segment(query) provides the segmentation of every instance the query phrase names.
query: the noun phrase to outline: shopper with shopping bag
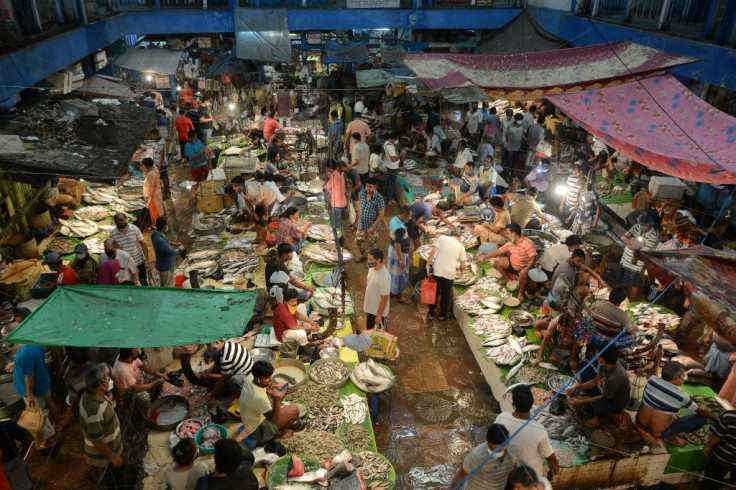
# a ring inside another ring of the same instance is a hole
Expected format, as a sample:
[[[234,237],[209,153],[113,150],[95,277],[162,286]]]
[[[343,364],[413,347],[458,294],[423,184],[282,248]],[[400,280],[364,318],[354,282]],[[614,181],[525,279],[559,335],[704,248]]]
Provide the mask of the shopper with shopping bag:
[[[451,296],[457,269],[459,265],[461,271],[465,271],[467,258],[464,246],[460,241],[462,230],[452,228],[450,236],[441,236],[433,245],[427,260],[426,268],[428,276],[434,279],[437,284],[437,292],[434,303],[429,305],[428,320],[433,320],[436,308],[439,304],[438,321],[444,321],[448,316]]]

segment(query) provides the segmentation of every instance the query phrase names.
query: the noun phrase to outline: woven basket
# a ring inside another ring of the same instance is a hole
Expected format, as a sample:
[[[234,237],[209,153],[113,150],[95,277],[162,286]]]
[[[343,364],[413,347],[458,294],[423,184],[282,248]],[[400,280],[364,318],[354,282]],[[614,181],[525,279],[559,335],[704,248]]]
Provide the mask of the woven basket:
[[[20,302],[31,300],[31,288],[42,272],[42,264],[40,260],[32,259],[30,260],[17,260],[8,265],[0,277],[0,294],[10,298],[17,296]]]

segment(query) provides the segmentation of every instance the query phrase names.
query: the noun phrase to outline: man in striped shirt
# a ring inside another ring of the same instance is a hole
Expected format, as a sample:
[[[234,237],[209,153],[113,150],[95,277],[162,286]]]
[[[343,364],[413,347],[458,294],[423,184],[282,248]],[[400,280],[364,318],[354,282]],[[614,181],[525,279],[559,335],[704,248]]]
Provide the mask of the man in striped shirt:
[[[509,436],[509,432],[503,425],[493,424],[488,429],[486,435],[486,442],[480,444],[468,452],[464,458],[462,466],[451,485],[454,488],[460,481],[477,468],[479,470],[462,486],[463,490],[502,490],[506,488],[506,483],[510,474],[517,464],[517,460],[511,454],[504,444]],[[486,464],[478,468],[481,463],[495,450],[499,450]]]
[[[493,264],[496,269],[502,274],[502,280],[498,283],[504,286],[509,280],[509,274],[514,275],[518,277],[518,293],[517,298],[520,302],[524,300],[524,292],[529,281],[528,276],[528,271],[535,265],[537,258],[537,252],[534,244],[529,238],[522,236],[521,229],[518,224],[512,223],[506,226],[507,242],[495,251],[481,256],[475,261],[479,264],[489,258],[495,258]]]
[[[241,344],[230,341],[223,340],[207,343],[207,349],[216,366],[219,367],[220,374],[208,374],[209,379],[213,379],[217,380],[213,389],[207,396],[208,401],[212,399],[227,385],[232,392],[239,395],[241,393],[244,383],[252,381],[251,373],[253,361],[248,351]]]
[[[563,222],[565,222],[573,209],[577,207],[580,194],[584,185],[584,179],[581,165],[576,164],[571,167],[571,172],[567,179],[566,184],[567,189],[564,197],[561,201],[559,210],[562,215]]]
[[[90,467],[89,475],[92,480],[97,482],[101,474],[110,463],[115,470],[123,465],[122,451],[123,447],[119,422],[110,392],[114,388],[109,367],[101,363],[89,370],[85,377],[86,391],[82,394],[79,404],[80,427],[83,435],[86,460]]]
[[[719,482],[723,481],[727,473],[731,472],[730,483],[736,482],[736,410],[730,410],[722,413],[715,424],[711,426],[712,435],[702,451],[709,457],[704,474],[704,479],[700,487],[704,490],[714,490],[722,486]]]
[[[125,215],[121,213],[117,213],[114,217],[116,228],[112,230],[109,237],[115,240],[116,248],[120,249],[130,254],[138,270],[138,276],[140,284],[144,286],[148,286],[147,277],[147,264],[149,263],[148,248],[145,243],[143,235],[140,230],[136,225],[128,223]]]
[[[620,263],[621,267],[619,271],[619,279],[624,287],[629,288],[628,293],[629,301],[636,301],[643,281],[643,275],[644,263],[638,257],[638,252],[652,250],[658,243],[658,238],[653,226],[653,219],[646,213],[642,213],[637,220],[637,224],[624,234],[621,239],[625,246]]]
[[[661,378],[654,376],[650,377],[643,394],[642,404],[636,416],[637,427],[643,432],[677,446],[685,446],[688,442],[678,434],[694,432],[707,423],[707,419],[714,421],[718,420],[713,414],[699,406],[691,400],[690,396],[677,387],[683,384],[686,378],[686,371],[684,366],[677,362],[672,361],[665,364],[662,369]],[[679,418],[675,417],[682,407],[696,413]]]

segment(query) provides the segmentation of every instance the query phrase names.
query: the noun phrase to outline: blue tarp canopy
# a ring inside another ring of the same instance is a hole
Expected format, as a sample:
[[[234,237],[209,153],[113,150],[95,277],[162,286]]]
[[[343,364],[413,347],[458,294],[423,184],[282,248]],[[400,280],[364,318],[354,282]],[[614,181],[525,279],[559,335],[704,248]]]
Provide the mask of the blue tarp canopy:
[[[323,62],[327,64],[334,63],[361,63],[369,60],[367,45],[363,42],[344,44],[337,41],[327,41],[324,46],[325,54]]]

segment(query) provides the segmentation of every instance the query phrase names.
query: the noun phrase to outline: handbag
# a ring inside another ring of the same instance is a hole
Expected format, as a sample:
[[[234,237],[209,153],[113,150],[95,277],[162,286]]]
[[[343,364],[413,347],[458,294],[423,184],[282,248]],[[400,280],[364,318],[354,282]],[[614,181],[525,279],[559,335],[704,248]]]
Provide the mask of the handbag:
[[[421,300],[422,304],[431,305],[435,304],[436,300],[437,288],[437,283],[430,275],[422,281],[421,286]]]
[[[18,425],[28,431],[35,441],[38,442],[45,440],[53,436],[55,432],[48,419],[48,410],[41,410],[37,401],[35,400],[27,404],[18,421]]]

